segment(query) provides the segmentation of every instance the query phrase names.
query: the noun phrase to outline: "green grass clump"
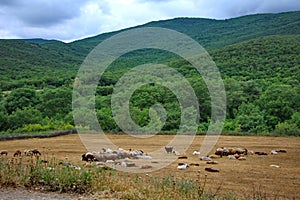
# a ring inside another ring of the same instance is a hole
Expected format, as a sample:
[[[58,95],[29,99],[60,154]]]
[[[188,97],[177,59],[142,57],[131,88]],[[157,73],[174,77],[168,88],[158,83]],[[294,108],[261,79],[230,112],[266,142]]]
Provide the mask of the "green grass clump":
[[[10,158],[2,157],[0,160],[0,186],[22,186],[31,189],[46,191],[66,193],[90,194],[100,198],[137,199],[137,200],[144,199],[187,199],[238,199],[233,195],[220,196],[219,191],[213,193],[209,192],[205,192],[206,177],[204,180],[193,180],[177,178],[171,175],[162,177],[156,176],[148,176],[144,174],[128,174],[116,171],[108,167],[101,167],[93,163],[86,166],[74,166],[71,162],[63,161],[59,161],[53,158],[46,162],[36,157],[30,157]]]

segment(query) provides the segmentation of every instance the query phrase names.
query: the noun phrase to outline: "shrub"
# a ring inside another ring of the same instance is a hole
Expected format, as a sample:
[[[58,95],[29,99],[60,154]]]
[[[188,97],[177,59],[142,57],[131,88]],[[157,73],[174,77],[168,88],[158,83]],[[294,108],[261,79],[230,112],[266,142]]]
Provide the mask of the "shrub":
[[[297,124],[291,123],[291,124],[287,122],[285,122],[277,124],[275,129],[274,132],[276,135],[283,136],[291,135],[294,136],[300,136],[300,130],[297,126]]]

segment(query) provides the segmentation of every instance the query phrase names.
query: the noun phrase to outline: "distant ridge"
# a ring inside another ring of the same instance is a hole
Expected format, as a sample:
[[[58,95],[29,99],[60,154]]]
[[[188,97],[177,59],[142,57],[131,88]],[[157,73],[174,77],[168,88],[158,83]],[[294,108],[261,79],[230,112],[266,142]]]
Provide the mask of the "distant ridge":
[[[62,41],[51,39],[51,40],[39,38],[34,38],[30,39],[20,39],[20,40],[31,43],[41,44],[50,43],[56,42],[60,42]]]
[[[120,32],[134,28],[151,27],[160,27],[175,30],[188,35],[205,47],[207,50],[211,50],[221,48],[233,44],[260,37],[272,35],[281,35],[300,34],[300,11],[291,11],[293,12],[288,12],[272,14],[256,14],[221,20],[214,19],[182,17],[178,18],[164,20],[154,21],[141,25],[107,33],[100,34],[95,36],[72,42],[71,44],[73,45],[82,47],[89,51],[102,41],[111,36]]]

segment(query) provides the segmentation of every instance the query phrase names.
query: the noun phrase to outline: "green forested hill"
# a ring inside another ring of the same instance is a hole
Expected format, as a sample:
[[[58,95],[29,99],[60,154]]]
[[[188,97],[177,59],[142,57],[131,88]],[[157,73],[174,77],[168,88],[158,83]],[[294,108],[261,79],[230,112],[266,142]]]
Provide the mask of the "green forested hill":
[[[63,78],[68,81],[74,77],[79,65],[87,54],[100,42],[121,31],[115,32],[107,33],[66,44],[61,42],[50,41],[38,39],[20,40],[0,40],[0,81],[1,89],[6,91],[18,87],[22,87],[26,85],[32,85],[36,87],[44,87],[44,85],[51,85],[58,86],[64,83]],[[219,20],[195,18],[179,18],[168,20],[158,21],[139,26],[140,27],[151,26],[168,28],[173,29],[186,34],[196,40],[209,51],[252,39],[270,35],[283,35],[300,34],[300,11],[296,12],[291,12],[275,14],[262,14],[252,15],[225,20]]]
[[[195,39],[208,50],[220,71],[226,88],[227,100],[227,118],[224,131],[239,132],[265,133],[274,132],[278,134],[300,135],[300,11],[276,14],[259,14],[224,20],[201,19],[195,18],[179,18],[149,23],[138,27],[151,26],[169,28],[185,33]],[[66,44],[58,41],[46,41],[38,39],[28,40],[0,40],[0,90],[2,94],[0,98],[0,132],[22,132],[68,128],[73,125],[71,103],[72,84],[81,63],[90,50],[103,40],[120,31],[100,35]],[[210,120],[210,101],[208,92],[203,81],[185,61],[172,57],[167,53],[154,50],[143,50],[124,55],[114,62],[112,68],[104,74],[97,89],[96,104],[96,109],[99,120],[105,130],[119,130],[112,117],[110,106],[110,98],[114,85],[123,73],[131,67],[151,61],[166,64],[176,69],[186,77],[193,87],[199,99],[201,115],[199,131],[205,131]],[[180,112],[178,102],[172,93],[164,88],[157,85],[148,85],[135,92],[132,98],[131,107],[133,119],[141,126],[147,125],[149,118],[149,107],[158,102],[164,105],[168,113],[168,119],[162,130],[169,131],[176,131],[180,122]]]
[[[238,80],[265,79],[275,79],[283,81],[289,79],[300,81],[300,58],[299,54],[300,50],[300,34],[296,35],[280,35],[261,37],[229,46],[209,52],[213,59],[217,64],[222,74],[227,77],[234,77]]]
[[[219,48],[232,44],[264,36],[272,35],[299,34],[300,32],[300,11],[296,12],[291,12],[275,14],[259,14],[246,16],[224,20],[220,20],[196,18],[180,18],[151,22],[137,27],[159,27],[172,29],[186,34],[196,40],[208,50]],[[73,45],[83,46],[89,50],[97,45],[101,41],[119,32],[118,30],[117,32],[108,33],[74,42]]]

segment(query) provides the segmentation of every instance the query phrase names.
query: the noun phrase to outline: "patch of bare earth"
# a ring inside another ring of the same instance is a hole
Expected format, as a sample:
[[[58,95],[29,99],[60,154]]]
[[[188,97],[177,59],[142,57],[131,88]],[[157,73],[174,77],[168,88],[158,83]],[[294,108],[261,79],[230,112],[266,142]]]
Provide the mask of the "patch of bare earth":
[[[43,192],[37,191],[27,190],[23,188],[0,188],[0,200],[47,200],[68,200],[72,199],[83,200],[93,200],[93,198],[85,197],[79,195],[63,194],[47,192]]]
[[[231,160],[226,157],[215,159],[219,163],[212,166],[218,168],[221,172],[215,173],[206,172],[204,167],[212,167],[204,161],[200,161],[199,157],[191,154],[195,150],[199,150],[204,136],[196,136],[192,144],[185,153],[189,159],[179,160],[164,168],[158,171],[148,173],[147,177],[171,175],[181,178],[186,178],[203,182],[206,176],[207,183],[205,187],[207,191],[226,193],[231,192],[243,199],[251,197],[255,194],[266,195],[267,197],[281,199],[299,199],[300,189],[300,138],[290,137],[235,136],[221,136],[211,153],[213,154],[217,147],[241,147],[256,151],[263,151],[268,153],[268,155],[248,155],[246,160]],[[0,141],[0,149],[7,149],[11,158],[16,149],[22,150],[27,149],[38,148],[42,154],[42,159],[49,159],[52,157],[59,159],[72,161],[78,164],[85,164],[81,160],[81,156],[86,150],[78,135],[70,135],[51,138],[39,139],[31,139],[7,141]],[[108,135],[112,142],[119,147],[126,149],[132,148],[137,149],[141,149],[150,155],[152,151],[167,145],[174,136],[170,135],[157,135],[150,138],[144,139],[135,138],[128,135]],[[178,162],[194,163],[198,163],[200,166],[192,166],[185,170],[177,170]],[[270,151],[274,149],[285,149],[288,153],[280,153],[277,155],[271,155]],[[273,168],[269,165],[277,165],[281,167]],[[146,174],[141,174],[141,177],[146,177]],[[99,152],[102,147],[99,146]],[[2,189],[0,193],[6,190]]]

